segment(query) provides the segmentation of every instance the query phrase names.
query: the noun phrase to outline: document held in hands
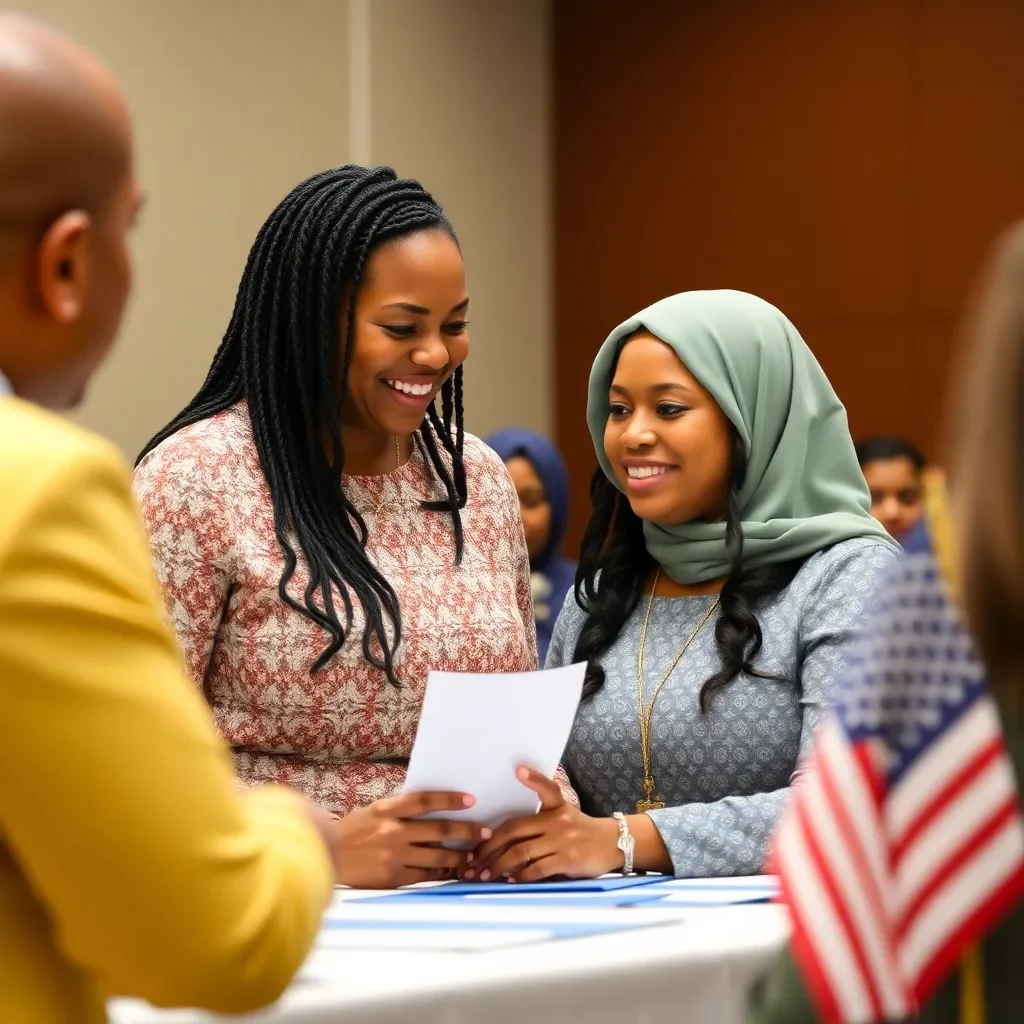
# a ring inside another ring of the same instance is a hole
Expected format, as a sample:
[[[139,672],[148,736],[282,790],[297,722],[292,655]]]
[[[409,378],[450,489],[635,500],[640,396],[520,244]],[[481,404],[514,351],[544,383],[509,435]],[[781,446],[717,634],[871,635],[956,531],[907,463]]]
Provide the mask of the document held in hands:
[[[536,813],[540,804],[535,794],[516,779],[515,770],[522,765],[553,777],[566,745],[580,698],[586,665],[580,664],[544,671],[504,674],[430,672],[403,792],[443,791],[468,792],[477,802],[465,811],[443,812],[434,817],[465,818],[494,828],[510,818]]]

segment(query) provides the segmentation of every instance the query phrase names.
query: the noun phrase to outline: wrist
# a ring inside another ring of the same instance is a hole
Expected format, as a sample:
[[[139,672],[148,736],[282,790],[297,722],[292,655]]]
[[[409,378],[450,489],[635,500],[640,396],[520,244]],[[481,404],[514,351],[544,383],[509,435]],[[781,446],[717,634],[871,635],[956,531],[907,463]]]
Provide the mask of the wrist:
[[[629,821],[624,814],[617,812],[609,820],[615,827],[615,847],[617,855],[613,864],[613,870],[620,870],[624,876],[632,874],[635,869],[634,857],[635,853],[635,840],[630,830]]]
[[[626,819],[635,842],[634,859],[634,870],[663,874],[672,874],[674,870],[669,852],[653,819],[646,812],[634,815],[629,815]]]

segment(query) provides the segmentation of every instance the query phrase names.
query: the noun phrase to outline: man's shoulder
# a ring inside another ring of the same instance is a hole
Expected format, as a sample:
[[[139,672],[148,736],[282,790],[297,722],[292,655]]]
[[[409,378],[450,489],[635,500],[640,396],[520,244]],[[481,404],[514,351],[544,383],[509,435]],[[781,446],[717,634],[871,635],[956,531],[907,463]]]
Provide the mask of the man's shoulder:
[[[44,480],[72,465],[97,464],[124,470],[124,459],[112,443],[99,435],[75,424],[65,418],[27,402],[16,399],[2,399],[0,405],[0,485],[4,493],[12,486],[30,487],[36,480]]]
[[[0,524],[19,518],[45,495],[62,492],[63,486],[73,489],[74,482],[99,475],[109,480],[126,481],[128,472],[123,458],[114,445],[102,437],[42,408],[17,399],[1,399],[0,404]]]

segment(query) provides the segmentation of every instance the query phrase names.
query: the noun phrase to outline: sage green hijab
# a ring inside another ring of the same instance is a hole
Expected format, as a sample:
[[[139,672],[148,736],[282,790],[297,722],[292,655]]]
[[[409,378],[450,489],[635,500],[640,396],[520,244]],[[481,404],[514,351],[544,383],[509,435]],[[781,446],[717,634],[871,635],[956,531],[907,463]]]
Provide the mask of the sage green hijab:
[[[598,353],[590,377],[587,420],[600,463],[607,477],[619,486],[604,451],[603,439],[609,411],[609,390],[619,343],[642,328],[667,344],[714,399],[737,430],[747,452],[748,464],[739,499],[744,539],[744,564],[753,566],[794,560],[853,537],[869,537],[899,548],[870,513],[869,491],[855,455],[845,410],[815,358],[791,322],[775,307],[750,293],[728,290],[686,292],[661,300],[627,320],[611,333]],[[666,525],[644,521],[647,551],[674,580],[685,585],[728,575],[724,521]]]

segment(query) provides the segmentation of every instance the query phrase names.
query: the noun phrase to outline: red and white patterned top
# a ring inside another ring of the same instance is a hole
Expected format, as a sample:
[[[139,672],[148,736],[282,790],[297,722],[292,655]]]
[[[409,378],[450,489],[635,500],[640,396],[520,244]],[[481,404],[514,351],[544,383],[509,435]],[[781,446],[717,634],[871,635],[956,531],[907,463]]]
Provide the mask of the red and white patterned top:
[[[344,477],[345,492],[368,524],[367,554],[399,594],[403,633],[395,664],[402,688],[396,688],[361,655],[363,617],[356,599],[353,626],[342,650],[314,677],[309,669],[329,639],[320,627],[286,606],[277,594],[284,560],[275,536],[271,498],[257,456],[246,406],[242,404],[179,431],[146,457],[135,472],[135,487],[169,612],[191,674],[212,707],[218,727],[233,748],[240,777],[246,783],[278,782],[295,786],[328,810],[343,813],[399,791],[412,747],[428,670],[512,672],[536,669],[536,641],[527,556],[516,493],[501,459],[478,439],[466,434],[464,452],[469,497],[462,513],[465,542],[462,563],[456,567],[451,515],[422,509],[421,501],[444,496],[439,482],[419,449],[401,469],[378,477]],[[302,554],[289,592],[301,596],[309,577]]]

